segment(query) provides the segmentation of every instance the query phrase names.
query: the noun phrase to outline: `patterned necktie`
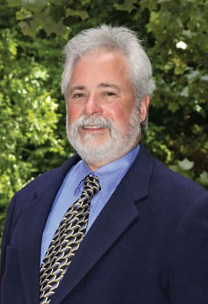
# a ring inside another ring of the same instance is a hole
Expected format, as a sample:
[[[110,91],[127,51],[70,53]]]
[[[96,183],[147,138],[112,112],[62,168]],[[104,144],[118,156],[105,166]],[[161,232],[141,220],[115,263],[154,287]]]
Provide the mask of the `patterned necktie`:
[[[101,189],[98,178],[95,176],[87,176],[84,180],[84,185],[83,190],[81,196],[67,211],[63,217],[61,221],[59,226],[56,231],[48,249],[41,265],[40,272],[40,304],[47,304],[51,302],[51,297],[55,292],[55,290],[58,286],[73,258],[77,249],[79,248],[80,244],[84,237],[86,231],[89,213],[90,204],[91,200],[96,193]]]

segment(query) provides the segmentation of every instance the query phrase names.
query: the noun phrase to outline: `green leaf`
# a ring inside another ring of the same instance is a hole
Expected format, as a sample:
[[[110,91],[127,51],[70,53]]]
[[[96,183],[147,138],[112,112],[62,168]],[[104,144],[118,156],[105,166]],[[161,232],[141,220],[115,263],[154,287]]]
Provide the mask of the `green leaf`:
[[[35,37],[36,34],[38,29],[39,29],[38,22],[36,20],[33,20],[29,21],[21,21],[19,24],[20,27],[23,34],[27,36]]]
[[[14,7],[21,6],[22,2],[22,0],[7,0],[8,4],[10,7]]]
[[[141,8],[142,10],[146,8],[150,10],[149,11],[155,10],[157,7],[158,6],[157,1],[147,0],[141,0],[140,3]]]
[[[85,19],[89,18],[88,12],[83,10],[74,10],[70,8],[67,8],[66,13],[66,17],[72,17],[70,16],[75,17],[73,16],[79,17],[83,20],[87,20]]]
[[[78,12],[77,10],[77,14],[83,21],[87,19],[88,18],[89,18],[88,12],[83,10],[79,10]]]
[[[193,34],[190,30],[182,30],[182,33],[184,37],[192,38]]]
[[[43,11],[40,11],[34,14],[34,20],[36,20],[40,26],[44,29],[47,35],[48,36],[52,34],[53,33],[58,34],[56,35],[61,36],[65,34],[65,31],[67,31],[67,27],[63,24],[63,19],[62,19],[57,23],[49,14],[49,10],[47,9]]]
[[[45,6],[47,2],[47,0],[7,0],[9,6],[14,7],[23,6],[27,7],[40,6]]]
[[[129,3],[125,2],[127,3],[121,4],[115,4],[113,5],[116,9],[121,11],[125,11],[129,13],[130,13],[136,8],[133,4]]]
[[[68,8],[66,11],[66,17],[71,17],[69,16],[75,17],[73,16],[80,17],[83,21],[86,20],[88,18],[89,18],[88,12],[84,10],[75,10]]]
[[[203,185],[206,186],[208,186],[208,172],[207,171],[203,171],[200,175],[201,176],[197,179],[197,183],[198,182]]]
[[[20,3],[24,6],[45,6],[47,2],[47,0],[22,0],[21,2],[23,3]]]
[[[32,13],[24,8],[21,8],[21,10],[17,12],[16,13],[16,19],[18,20],[22,20],[31,18],[33,16]]]
[[[188,97],[189,95],[189,89],[187,85],[186,88],[185,86],[180,95],[183,97]]]
[[[168,109],[173,113],[175,113],[179,108],[179,107],[178,103],[174,102],[169,102],[168,105]]]
[[[189,161],[187,158],[183,159],[182,161],[178,161],[178,164],[180,168],[181,169],[185,171],[187,171],[191,170],[194,166],[194,162]]]
[[[159,16],[158,12],[152,11],[150,15],[150,19],[151,23],[159,24]]]
[[[208,81],[208,74],[204,75],[199,78],[203,81]]]
[[[195,70],[194,70],[190,72],[187,76],[188,79],[192,79],[199,76],[199,71]]]

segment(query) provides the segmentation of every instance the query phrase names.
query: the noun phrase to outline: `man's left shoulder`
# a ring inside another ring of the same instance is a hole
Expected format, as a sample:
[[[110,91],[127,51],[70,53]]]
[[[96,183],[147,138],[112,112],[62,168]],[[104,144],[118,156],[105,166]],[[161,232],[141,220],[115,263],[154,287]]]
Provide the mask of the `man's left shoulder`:
[[[157,159],[148,151],[144,145],[141,145],[141,149],[138,156],[137,174],[140,175],[139,171],[142,167],[143,171],[143,178],[148,179],[149,188],[150,192],[151,190],[155,193],[166,195],[170,197],[178,197],[176,196],[184,197],[182,196],[193,198],[193,195],[197,197],[203,195],[208,196],[208,191],[204,188],[198,184],[193,181],[170,169],[163,163]]]
[[[208,195],[208,191],[206,189],[195,182],[170,169],[164,164],[157,160],[157,159],[153,158],[154,160],[153,179],[158,181],[156,182],[161,185],[163,191],[167,191],[172,192],[172,191],[182,193],[185,195]]]
[[[208,215],[208,191],[204,188],[191,180],[171,170],[158,160],[154,159],[154,167],[151,181],[150,186],[150,192],[149,192],[152,197],[157,197],[160,202],[158,207],[167,210],[173,214],[177,215],[180,218],[184,214],[189,213],[203,213]]]
[[[199,224],[204,227],[204,225],[208,227],[208,191],[201,186],[185,177],[171,170],[159,161],[153,158],[153,170],[149,185],[149,190],[147,198],[147,205],[149,205],[154,214],[155,218],[159,218],[166,230],[171,226],[173,230],[180,224],[179,232],[182,227],[193,225],[194,226]]]

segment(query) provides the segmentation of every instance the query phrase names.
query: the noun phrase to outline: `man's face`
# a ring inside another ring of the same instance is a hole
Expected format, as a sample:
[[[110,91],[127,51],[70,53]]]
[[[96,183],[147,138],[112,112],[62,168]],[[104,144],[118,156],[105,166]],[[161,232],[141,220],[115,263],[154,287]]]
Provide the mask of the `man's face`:
[[[132,114],[135,107],[135,98],[133,88],[129,78],[126,59],[123,54],[117,51],[111,51],[101,50],[94,53],[88,54],[79,59],[75,65],[72,75],[69,88],[67,107],[68,112],[67,131],[69,139],[72,144],[84,160],[92,167],[98,167],[119,158],[132,149],[138,141],[138,132],[129,127],[132,120]],[[139,114],[138,116],[137,127],[139,129]],[[136,118],[134,114],[134,123]]]

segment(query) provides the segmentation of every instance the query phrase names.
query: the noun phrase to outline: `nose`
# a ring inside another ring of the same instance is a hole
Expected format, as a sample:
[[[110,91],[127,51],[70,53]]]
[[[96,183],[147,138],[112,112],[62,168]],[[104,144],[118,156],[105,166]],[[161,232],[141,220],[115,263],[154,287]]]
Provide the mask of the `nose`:
[[[85,105],[84,110],[84,114],[86,115],[101,114],[102,112],[102,108],[100,104],[99,103],[98,96],[97,98],[95,94],[90,94],[87,99]]]

